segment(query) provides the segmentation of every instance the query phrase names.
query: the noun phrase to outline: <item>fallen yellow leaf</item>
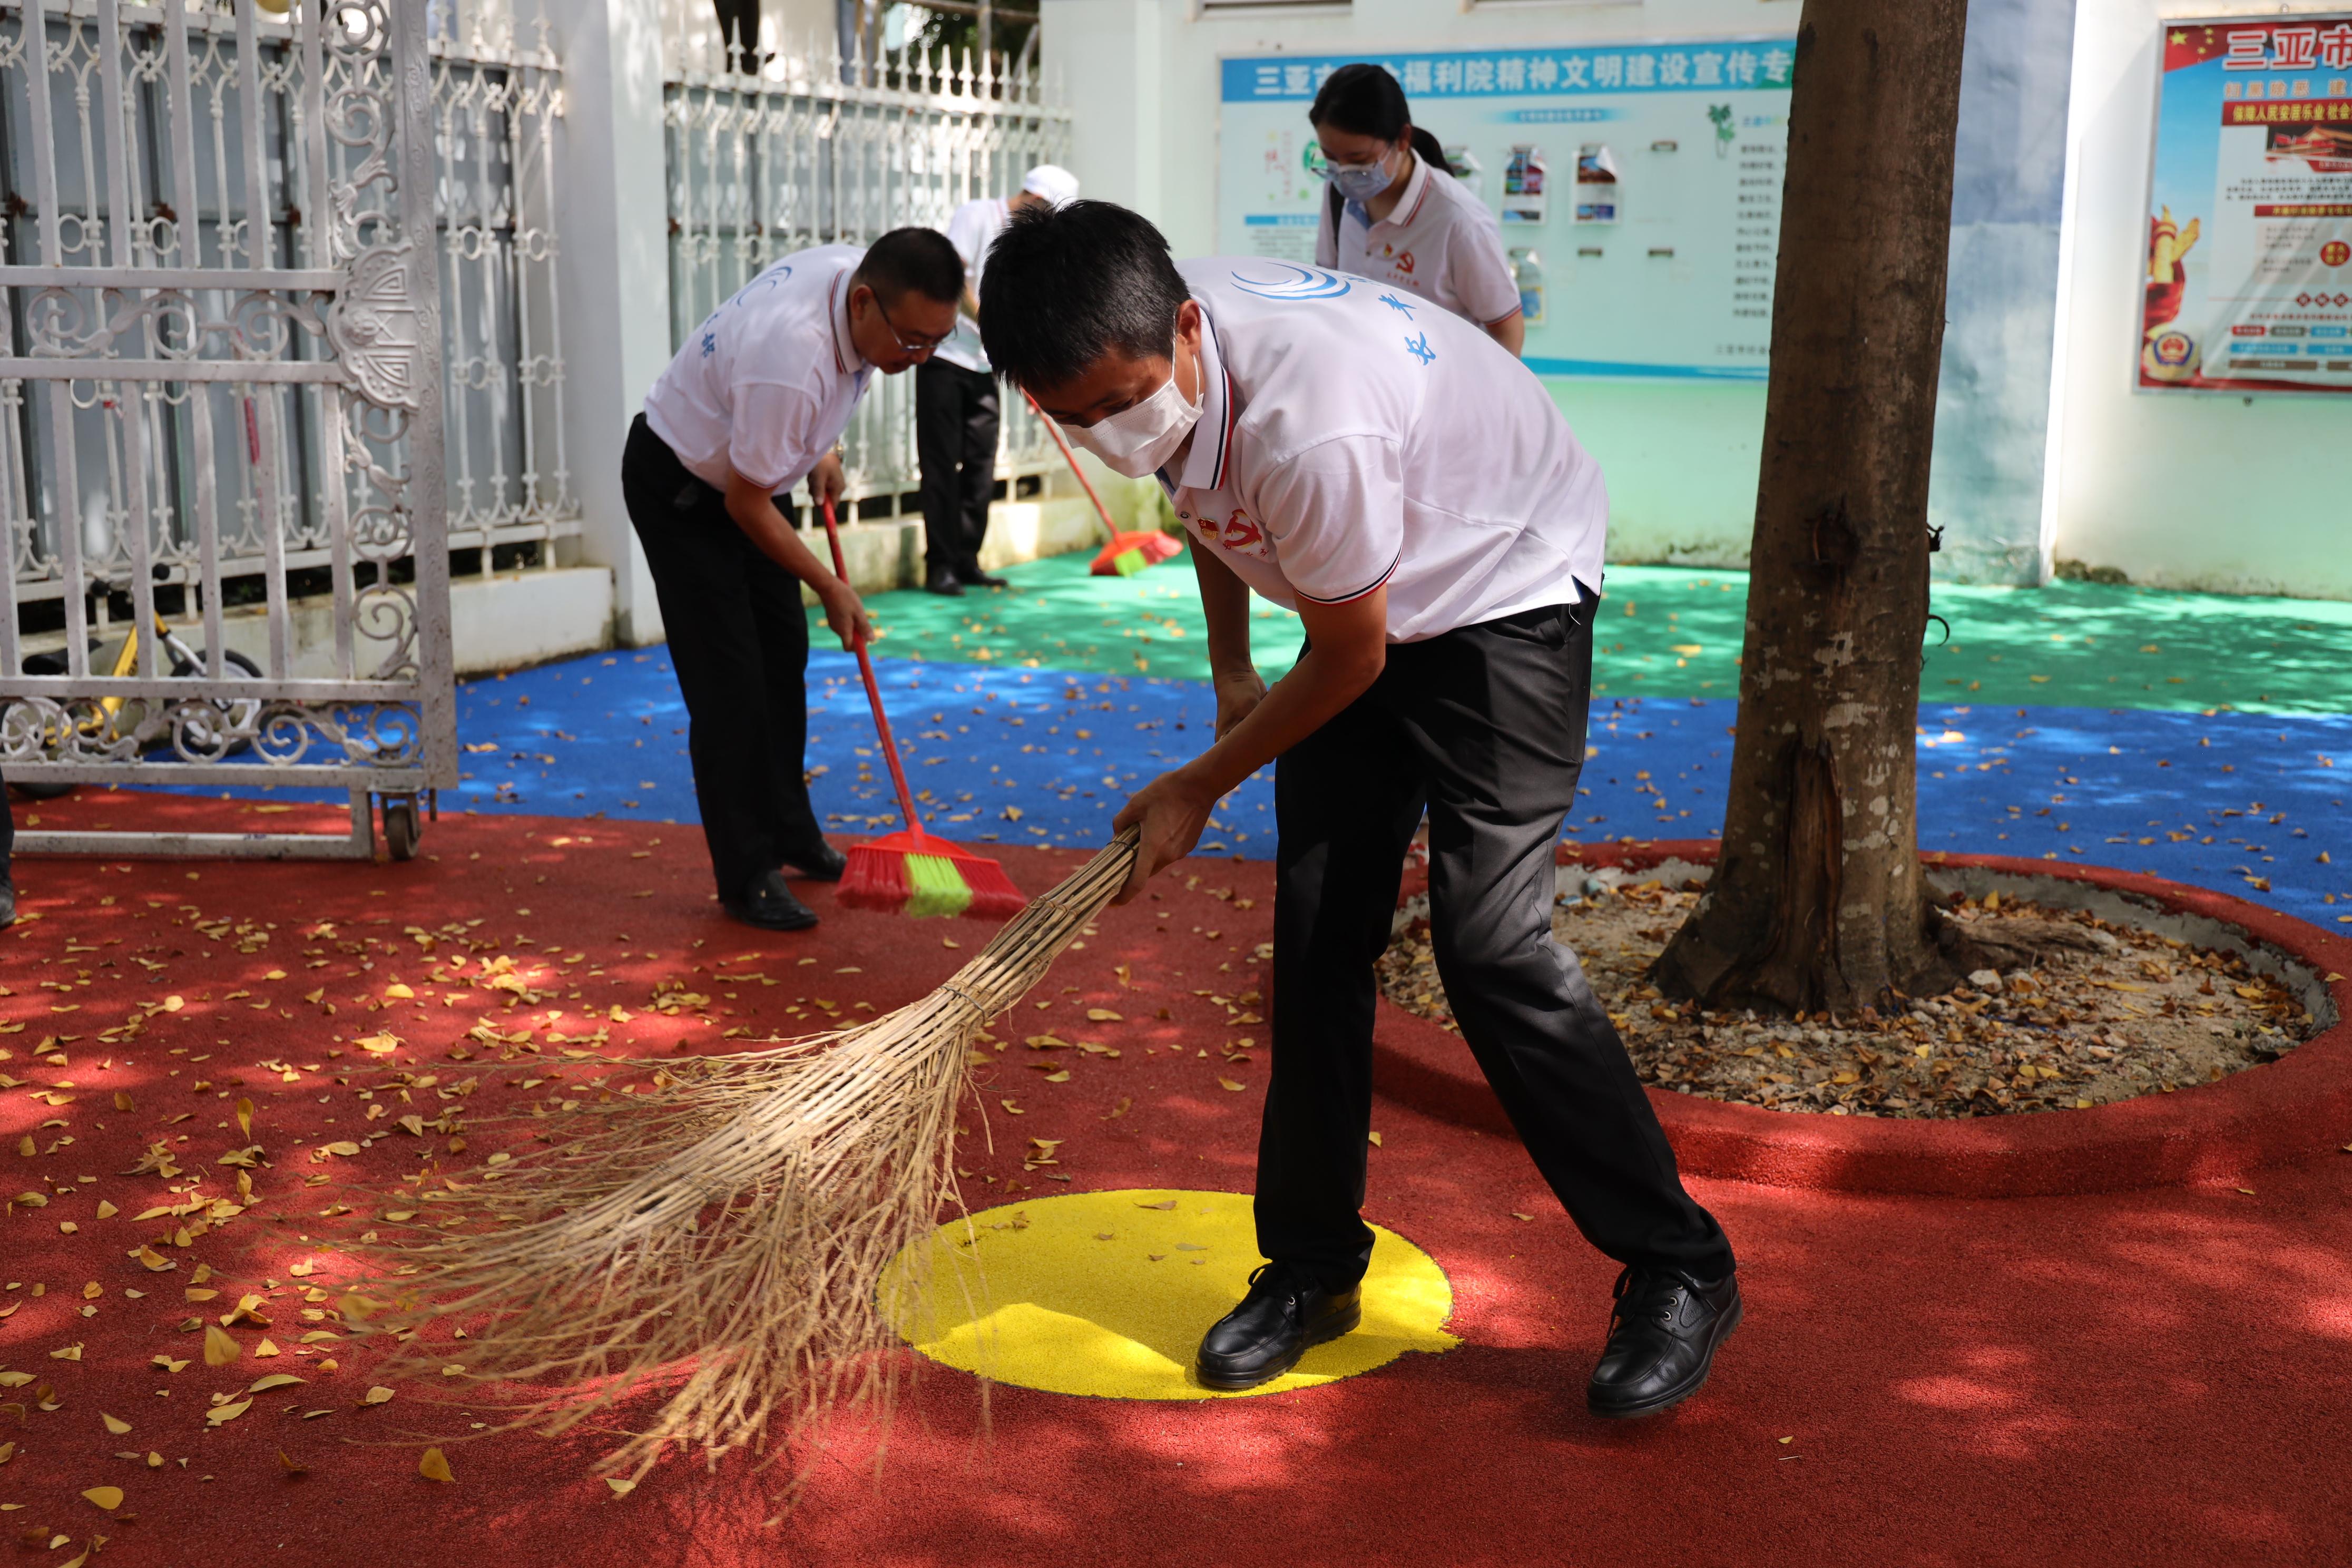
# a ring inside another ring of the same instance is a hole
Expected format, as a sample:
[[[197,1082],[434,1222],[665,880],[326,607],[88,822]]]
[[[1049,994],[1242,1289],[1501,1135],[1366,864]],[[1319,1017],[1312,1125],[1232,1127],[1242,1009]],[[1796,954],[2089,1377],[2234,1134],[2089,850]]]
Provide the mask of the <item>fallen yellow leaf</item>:
[[[1222,1088],[1230,1091],[1244,1091],[1247,1086],[1240,1082],[1221,1077],[1217,1080]]]
[[[96,1208],[96,1216],[101,1219],[111,1218],[120,1213],[119,1208],[110,1201],[100,1200]]]
[[[206,1412],[207,1423],[216,1426],[234,1419],[245,1413],[250,1406],[252,1400],[249,1397],[214,1407]]]
[[[1108,1008],[1089,1008],[1086,1016],[1089,1021],[1096,1022],[1122,1021],[1123,1016],[1118,1012]]]
[[[442,1449],[432,1446],[425,1450],[419,1463],[419,1474],[426,1479],[443,1482],[454,1482],[454,1476]]]
[[[126,1496],[121,1489],[110,1486],[100,1486],[84,1490],[80,1496],[100,1509],[110,1512],[121,1507]]]
[[[394,1391],[387,1386],[374,1385],[368,1390],[362,1402],[364,1405],[373,1405],[388,1402],[394,1397]]]
[[[107,1432],[119,1436],[129,1433],[132,1430],[131,1424],[107,1414],[101,1412],[101,1418]]]
[[[226,1365],[238,1358],[242,1352],[236,1342],[222,1329],[216,1326],[206,1325],[204,1338],[204,1352],[206,1364],[216,1367]]]
[[[634,1480],[616,1478],[604,1478],[606,1483],[615,1497],[624,1496],[634,1490],[637,1483]]]
[[[247,1393],[255,1394],[280,1387],[306,1383],[306,1379],[298,1375],[280,1373],[267,1375],[249,1384]]]
[[[242,1136],[250,1137],[253,1105],[249,1098],[240,1097],[235,1103],[235,1110]]]

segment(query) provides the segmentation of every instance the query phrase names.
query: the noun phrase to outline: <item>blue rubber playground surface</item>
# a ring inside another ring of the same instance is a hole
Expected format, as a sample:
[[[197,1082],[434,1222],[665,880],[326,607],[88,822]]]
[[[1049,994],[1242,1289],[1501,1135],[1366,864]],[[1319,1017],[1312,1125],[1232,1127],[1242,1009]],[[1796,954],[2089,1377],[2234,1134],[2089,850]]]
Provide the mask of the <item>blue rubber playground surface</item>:
[[[2332,701],[2330,645],[2352,656],[2352,625],[2331,605],[2148,595],[2130,620],[2173,628],[2272,611],[2293,621],[2292,668],[2265,681],[2260,649],[2236,676],[2255,711],[2196,707],[2148,657],[2137,706],[1936,700],[1964,682],[1930,658],[1918,731],[1921,847],[2105,864],[2230,891],[2318,921],[2352,923],[2352,696]],[[1090,579],[1067,557],[1013,570],[1012,590],[942,601],[911,594],[876,596],[885,646],[908,650],[877,661],[913,789],[937,831],[974,843],[1098,846],[1131,791],[1207,744],[1213,715],[1190,574],[1181,561],[1130,580]],[[1720,828],[1736,716],[1733,632],[1745,584],[1737,574],[1612,570],[1582,791],[1564,834],[1573,840],[1713,837]],[[696,823],[684,709],[663,649],[599,654],[466,683],[458,693],[465,777],[442,809]],[[2050,647],[2115,606],[2070,601],[2062,590],[2013,590],[1976,615],[1938,591],[1978,687],[2035,661],[2014,690],[2119,697],[2117,656],[2084,636],[2069,666]],[[895,828],[898,815],[853,658],[837,650],[813,653],[808,687],[812,795],[829,832],[850,837]],[[1270,859],[1274,847],[1270,769],[1227,797],[1201,850]],[[1270,679],[1286,667],[1297,639],[1291,617],[1265,610],[1257,624],[1261,667]],[[1631,630],[1645,613],[1655,627],[1646,642]]]

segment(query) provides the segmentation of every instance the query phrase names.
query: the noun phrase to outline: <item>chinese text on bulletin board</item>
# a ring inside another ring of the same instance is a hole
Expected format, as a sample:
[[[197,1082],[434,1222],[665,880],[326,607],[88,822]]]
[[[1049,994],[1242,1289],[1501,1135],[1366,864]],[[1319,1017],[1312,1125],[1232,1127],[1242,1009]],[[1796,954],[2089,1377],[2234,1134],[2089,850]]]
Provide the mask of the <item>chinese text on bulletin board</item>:
[[[2352,393],[2352,16],[2279,17],[2167,24],[2147,239],[2139,275],[2138,384],[2147,391],[2243,390]]]
[[[1219,249],[1311,261],[1324,187],[1307,109],[1326,75],[1354,58],[1370,58],[1394,73],[1408,95],[1415,124],[1432,131],[1498,224],[1528,309],[1527,363],[1544,374],[1760,380],[1766,375],[1793,44],[1785,37],[1349,57],[1264,56],[1223,59],[1220,133]]]

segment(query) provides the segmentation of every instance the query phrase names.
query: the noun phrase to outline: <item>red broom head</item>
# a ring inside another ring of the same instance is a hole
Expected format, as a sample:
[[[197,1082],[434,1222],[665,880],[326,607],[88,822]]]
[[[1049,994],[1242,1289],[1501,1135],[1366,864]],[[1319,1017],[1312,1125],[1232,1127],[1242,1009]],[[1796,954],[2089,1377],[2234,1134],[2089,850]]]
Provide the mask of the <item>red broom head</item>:
[[[851,847],[846,853],[846,864],[836,889],[835,902],[847,907],[894,912],[902,907],[913,892],[906,864],[906,847],[891,842],[908,836],[893,835],[886,838]]]
[[[1182,547],[1170,535],[1155,531],[1116,532],[1111,540],[1100,550],[1090,567],[1091,575],[1124,575],[1173,557]]]
[[[917,883],[908,858],[919,856],[947,862],[961,879],[970,894],[970,902],[960,909],[934,907],[917,910],[919,913],[953,913],[1000,921],[1018,913],[1027,902],[998,863],[918,828],[898,832],[849,848],[846,865],[835,896],[837,904],[893,913],[904,911],[917,900]]]
[[[971,892],[971,901],[963,913],[969,917],[1001,920],[1018,914],[1027,902],[997,861],[958,849],[950,856]]]

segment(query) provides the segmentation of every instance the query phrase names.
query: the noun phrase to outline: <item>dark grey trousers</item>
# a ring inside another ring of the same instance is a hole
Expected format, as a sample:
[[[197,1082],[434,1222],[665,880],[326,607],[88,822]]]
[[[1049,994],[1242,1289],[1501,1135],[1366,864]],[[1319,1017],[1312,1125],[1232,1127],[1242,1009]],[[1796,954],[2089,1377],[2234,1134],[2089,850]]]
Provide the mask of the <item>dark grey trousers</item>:
[[[1572,954],[1552,936],[1556,842],[1583,763],[1592,658],[1590,605],[1539,609],[1391,648],[1383,675],[1358,701],[1278,760],[1276,784],[1279,838],[1272,990],[1272,1071],[1260,1142],[1255,1218],[1263,1255],[1303,1266],[1337,1289],[1362,1277],[1373,1240],[1360,1214],[1365,1193],[1377,957],[1389,942],[1404,853],[1425,806],[1430,823],[1432,923],[1437,965],[1464,1037],[1543,1176],[1588,1241],[1620,1263],[1676,1268],[1707,1281],[1731,1271],[1734,1258],[1719,1226],[1682,1188],[1671,1151],[1622,1044]]]
[[[805,783],[807,622],[800,582],[755,546],[727,511],[723,495],[689,472],[640,415],[631,427],[622,462],[625,501],[654,580],[672,662],[689,716],[688,747],[699,811],[719,895],[730,903],[745,897],[754,879],[789,860],[797,865],[824,842]],[[791,517],[790,499],[779,496],[778,505]]]
[[[1000,432],[1000,393],[993,376],[933,358],[916,367],[916,421],[921,502],[926,531],[926,573],[931,580],[948,577],[969,581],[980,575],[979,555],[985,540]]]

